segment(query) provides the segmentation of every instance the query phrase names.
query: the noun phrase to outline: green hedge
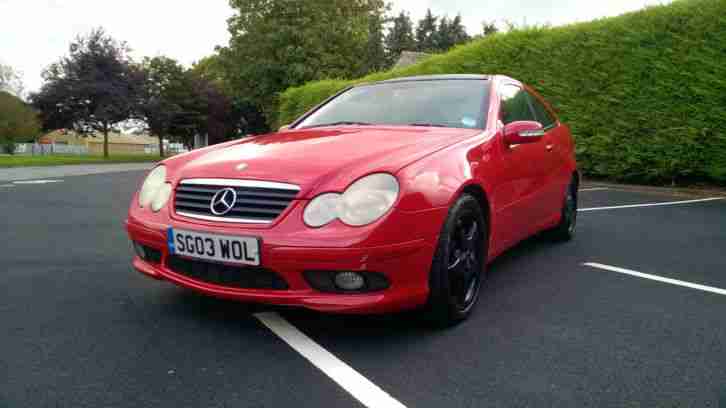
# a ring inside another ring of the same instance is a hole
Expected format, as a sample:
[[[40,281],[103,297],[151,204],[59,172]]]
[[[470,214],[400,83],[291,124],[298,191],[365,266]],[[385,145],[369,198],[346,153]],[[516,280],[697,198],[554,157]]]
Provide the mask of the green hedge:
[[[653,7],[616,17],[554,28],[530,28],[492,36],[470,43],[407,68],[374,74],[354,81],[324,80],[289,89],[280,95],[278,123],[287,123],[335,92],[351,84],[412,75],[458,73],[495,73],[509,75],[533,86],[551,102],[564,121],[570,125],[577,140],[577,153],[581,168],[587,175],[631,182],[664,183],[703,181],[726,183],[726,0],[677,0],[670,5]]]

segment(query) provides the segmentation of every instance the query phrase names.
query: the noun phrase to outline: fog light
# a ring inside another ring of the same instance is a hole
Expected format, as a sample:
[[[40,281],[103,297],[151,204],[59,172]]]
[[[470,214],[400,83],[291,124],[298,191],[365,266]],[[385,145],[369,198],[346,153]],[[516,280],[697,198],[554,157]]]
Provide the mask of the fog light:
[[[147,259],[146,258],[146,252],[144,246],[136,242],[133,242],[133,247],[135,252],[137,256],[143,260]]]
[[[335,284],[338,288],[349,291],[354,291],[362,289],[364,287],[365,283],[363,276],[357,273],[353,272],[340,272],[335,275]]]

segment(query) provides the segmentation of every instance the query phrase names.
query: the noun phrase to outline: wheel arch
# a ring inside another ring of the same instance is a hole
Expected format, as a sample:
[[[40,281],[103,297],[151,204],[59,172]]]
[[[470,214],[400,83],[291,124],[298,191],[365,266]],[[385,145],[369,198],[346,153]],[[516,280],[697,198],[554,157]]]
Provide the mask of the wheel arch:
[[[442,241],[439,237],[428,278],[429,286],[428,300],[424,308],[429,319],[439,327],[449,327],[465,319],[473,309],[481,287],[481,270],[477,276],[478,281],[473,301],[463,309],[453,309],[451,298],[451,285],[448,275],[448,270],[442,271],[447,265],[449,250],[450,238]],[[484,187],[473,180],[471,180],[459,188],[451,197],[449,204],[449,213],[442,229],[442,234],[448,224],[448,220],[451,216],[454,208],[459,200],[466,195],[471,196],[478,204],[482,211],[482,215],[486,224],[487,234],[485,240],[490,239],[491,225],[490,226],[491,209],[489,198]],[[489,244],[483,248],[482,257],[482,267],[484,272],[489,259]],[[468,205],[472,205],[469,200]]]
[[[491,237],[492,219],[492,209],[490,201],[486,191],[481,185],[474,183],[470,183],[463,186],[459,193],[455,196],[452,205],[460,197],[466,194],[473,196],[478,202],[486,221],[487,227],[487,233],[489,237]]]

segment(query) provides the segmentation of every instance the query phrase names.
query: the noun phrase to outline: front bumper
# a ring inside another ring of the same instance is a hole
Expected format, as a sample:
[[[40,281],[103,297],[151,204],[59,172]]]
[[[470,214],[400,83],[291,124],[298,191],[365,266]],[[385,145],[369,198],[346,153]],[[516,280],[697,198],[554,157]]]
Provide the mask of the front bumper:
[[[391,244],[369,246],[327,247],[319,245],[309,247],[292,245],[288,234],[279,235],[270,230],[248,229],[238,226],[214,227],[164,216],[163,219],[144,220],[144,215],[133,209],[125,223],[130,239],[161,252],[161,262],[154,264],[135,256],[132,263],[136,270],[152,278],[167,281],[215,297],[247,302],[303,307],[324,312],[373,314],[391,312],[415,308],[424,304],[428,295],[428,278],[437,236],[424,236]],[[276,273],[285,280],[289,287],[285,290],[243,289],[220,286],[193,279],[169,269],[166,230],[170,227],[215,233],[256,236],[262,238],[261,254],[262,266]],[[310,270],[349,271],[366,271],[382,273],[390,282],[390,287],[380,292],[355,294],[341,293],[324,293],[311,288],[302,273]],[[420,219],[421,213],[410,216]],[[315,244],[326,242],[318,240]]]

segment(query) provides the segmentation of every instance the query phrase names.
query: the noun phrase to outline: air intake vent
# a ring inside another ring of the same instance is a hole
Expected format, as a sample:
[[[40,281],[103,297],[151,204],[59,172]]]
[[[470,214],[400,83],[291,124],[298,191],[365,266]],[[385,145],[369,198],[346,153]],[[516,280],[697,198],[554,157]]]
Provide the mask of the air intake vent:
[[[233,288],[246,289],[257,289],[280,290],[288,289],[288,284],[276,273],[268,269],[260,267],[239,267],[202,261],[197,261],[174,256],[170,256],[167,260],[167,266],[174,272],[194,280],[215,285]]]

